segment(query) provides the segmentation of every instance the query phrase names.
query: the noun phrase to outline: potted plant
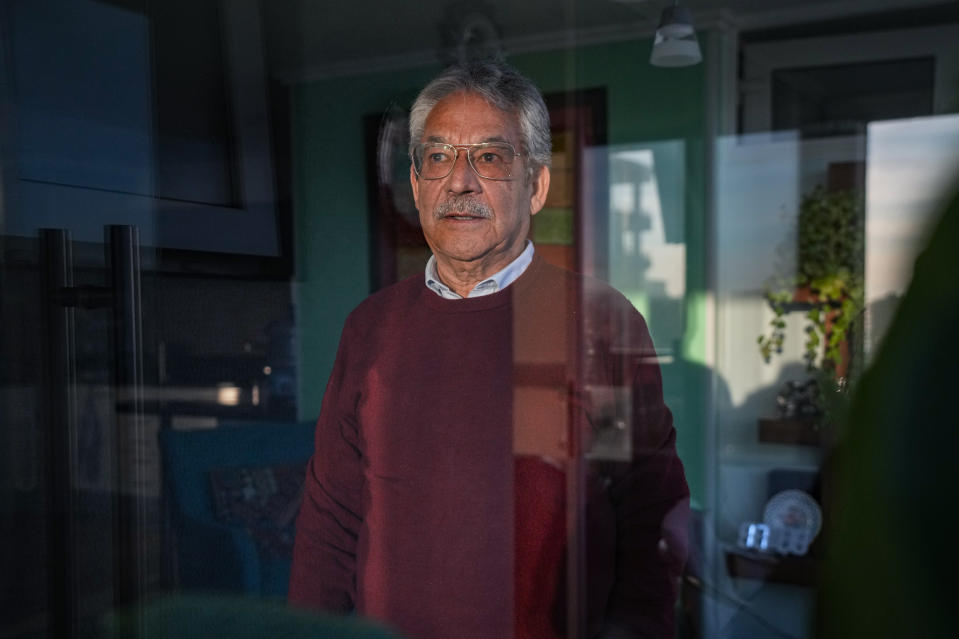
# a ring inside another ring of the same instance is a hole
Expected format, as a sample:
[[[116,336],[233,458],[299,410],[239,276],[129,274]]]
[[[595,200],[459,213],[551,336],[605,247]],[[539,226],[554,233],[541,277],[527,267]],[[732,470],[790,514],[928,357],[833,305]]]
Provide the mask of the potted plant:
[[[864,230],[862,193],[856,190],[829,190],[819,185],[801,199],[798,216],[796,276],[767,291],[766,297],[774,312],[769,331],[759,336],[757,341],[760,352],[765,361],[782,352],[788,310],[805,309],[806,333],[804,356],[809,372],[818,383],[824,403],[837,400],[833,391],[843,392],[853,359],[862,350],[851,347],[855,327],[861,316],[864,304],[863,269]],[[830,407],[823,406],[824,412],[828,413]]]

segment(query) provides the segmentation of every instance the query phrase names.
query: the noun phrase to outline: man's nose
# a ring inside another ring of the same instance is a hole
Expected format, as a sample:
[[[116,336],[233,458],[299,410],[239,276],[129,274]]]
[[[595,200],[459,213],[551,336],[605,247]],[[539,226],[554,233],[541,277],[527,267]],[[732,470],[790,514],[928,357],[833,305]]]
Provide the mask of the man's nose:
[[[481,191],[481,185],[480,178],[469,164],[468,151],[460,148],[458,153],[451,172],[448,183],[448,187],[451,192],[458,193],[469,193]]]

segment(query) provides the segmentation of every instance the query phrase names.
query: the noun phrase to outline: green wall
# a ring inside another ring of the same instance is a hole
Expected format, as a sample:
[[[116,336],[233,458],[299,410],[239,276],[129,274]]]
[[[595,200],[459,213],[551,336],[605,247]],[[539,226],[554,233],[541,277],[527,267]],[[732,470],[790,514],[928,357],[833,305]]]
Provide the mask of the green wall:
[[[370,291],[366,169],[363,117],[382,112],[393,102],[408,107],[418,90],[438,71],[438,67],[331,79],[296,86],[293,103],[297,272],[297,325],[300,337],[299,417],[313,419],[318,412],[345,316]],[[706,406],[705,333],[705,66],[682,69],[658,69],[648,65],[649,39],[557,51],[512,56],[509,61],[534,80],[545,93],[582,88],[606,88],[608,141],[612,145],[675,139],[686,140],[686,217],[687,269],[686,324],[679,361],[663,368],[667,400],[675,415],[679,446],[695,501],[702,503]]]
[[[437,69],[420,69],[407,72],[369,75],[310,83],[295,87],[292,100],[295,224],[297,329],[300,343],[298,409],[300,419],[312,419],[318,415],[325,386],[332,366],[341,329],[346,316],[370,291],[370,271],[364,116],[383,112],[393,100],[406,106],[415,98],[416,88],[426,83]]]

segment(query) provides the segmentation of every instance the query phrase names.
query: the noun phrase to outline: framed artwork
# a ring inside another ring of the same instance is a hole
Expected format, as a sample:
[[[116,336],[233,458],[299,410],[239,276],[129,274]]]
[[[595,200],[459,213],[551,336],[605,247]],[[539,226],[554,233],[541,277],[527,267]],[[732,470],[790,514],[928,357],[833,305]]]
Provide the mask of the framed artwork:
[[[377,290],[422,270],[431,253],[422,233],[409,179],[410,163],[408,153],[409,136],[408,129],[408,112],[393,104],[381,115],[369,115],[364,120],[368,162],[367,173],[368,177],[371,272],[371,290]]]

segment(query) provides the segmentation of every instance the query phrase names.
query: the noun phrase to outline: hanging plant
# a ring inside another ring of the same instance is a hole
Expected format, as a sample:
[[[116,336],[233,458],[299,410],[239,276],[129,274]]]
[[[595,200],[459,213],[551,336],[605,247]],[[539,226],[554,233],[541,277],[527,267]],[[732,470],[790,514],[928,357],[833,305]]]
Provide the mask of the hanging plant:
[[[845,374],[836,375],[845,359],[844,348],[848,348],[850,336],[863,308],[863,257],[864,237],[862,196],[857,190],[830,191],[818,186],[801,200],[798,218],[797,273],[790,285],[767,290],[766,297],[774,312],[768,333],[759,336],[757,341],[761,355],[768,363],[773,355],[781,353],[785,337],[786,311],[797,302],[808,306],[804,317],[807,321],[804,357],[809,371],[817,368],[833,381]]]

